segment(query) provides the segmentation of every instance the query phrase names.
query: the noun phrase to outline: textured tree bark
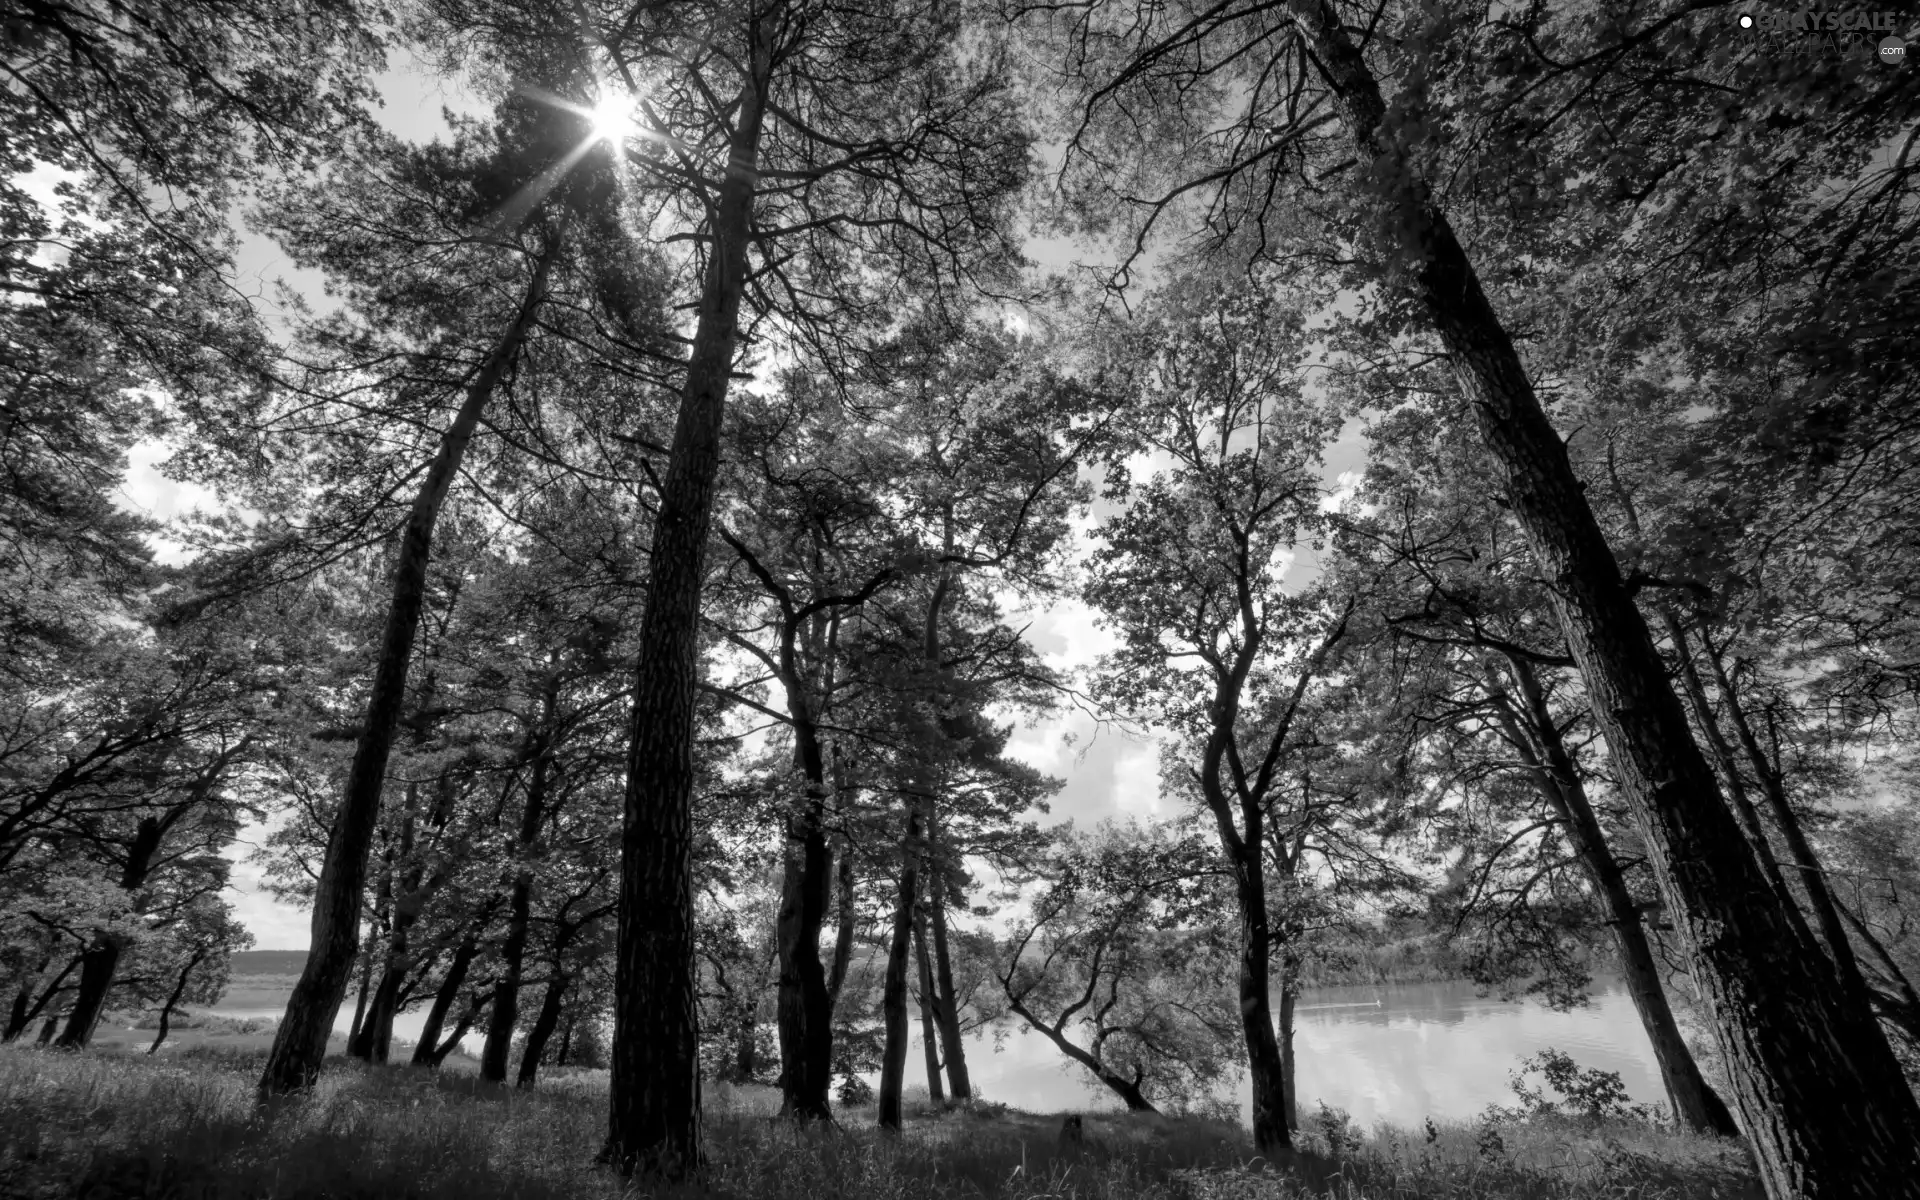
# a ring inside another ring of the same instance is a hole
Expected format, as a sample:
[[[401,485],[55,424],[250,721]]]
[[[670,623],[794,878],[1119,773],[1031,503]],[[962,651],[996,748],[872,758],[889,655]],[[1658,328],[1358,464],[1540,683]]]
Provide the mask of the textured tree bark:
[[[1530,662],[1509,655],[1510,670],[1521,693],[1523,714],[1508,711],[1504,697],[1495,697],[1500,715],[1509,728],[1509,738],[1539,791],[1560,818],[1572,847],[1605,907],[1628,990],[1650,1040],[1676,1122],[1693,1132],[1735,1137],[1741,1132],[1726,1104],[1705,1080],[1678,1026],[1663,987],[1659,968],[1625,876],[1609,849],[1578,772]]]
[[[1811,942],[1813,935],[1783,874],[1747,791],[1746,783],[1707,696],[1685,626],[1668,607],[1659,610],[1673,647],[1683,687],[1682,692],[1692,712],[1694,724],[1706,741],[1732,811],[1752,851],[1802,939]]]
[[[924,905],[915,905],[913,939],[918,968],[918,985],[923,1053],[927,1073],[929,1097],[934,1104],[945,1106],[945,1093],[941,1077],[941,1064],[937,1041],[933,976],[927,945],[926,919]]]
[[[919,885],[918,861],[923,851],[921,801],[917,797],[910,801],[907,832],[902,844],[902,864],[883,986],[882,1007],[885,1031],[878,1101],[878,1124],[882,1129],[898,1131],[902,1124],[901,1102],[908,1045],[907,968],[913,932],[913,913]]]
[[[556,971],[553,979],[547,984],[540,1009],[528,1033],[516,1079],[516,1086],[524,1089],[534,1087],[539,1063],[547,1044],[559,1023],[565,991],[570,980]]]
[[[517,841],[517,853],[523,864],[513,879],[507,930],[501,949],[502,975],[494,994],[481,1061],[480,1077],[487,1082],[505,1082],[513,1033],[518,1021],[520,982],[531,920],[533,873],[525,860],[536,850],[540,828],[546,816],[545,804],[550,764],[550,736],[557,699],[557,675],[545,689],[538,726],[530,742],[531,770]]]
[[[708,265],[667,476],[661,489],[640,638],[625,805],[608,1133],[601,1157],[625,1175],[642,1172],[676,1180],[702,1168],[692,873],[692,756],[702,578],[726,392],[735,357],[739,310],[746,281],[762,119],[771,73],[771,48],[763,15],[754,19],[749,38],[750,81],[740,94],[728,168],[714,211]]]
[[[290,998],[257,1090],[262,1100],[311,1087],[320,1073],[334,1019],[344,996],[355,951],[365,874],[389,757],[405,697],[407,677],[422,609],[434,525],[486,404],[513,361],[545,297],[550,269],[561,245],[555,237],[537,261],[519,312],[479,367],[452,422],[444,432],[410,512],[395,565],[392,596],[362,730],[316,884],[309,957]]]
[[[1410,289],[1432,322],[1478,415],[1483,440],[1503,466],[1506,496],[1550,585],[1557,615],[1586,682],[1591,706],[1620,771],[1622,790],[1646,835],[1652,867],[1679,926],[1732,1077],[1736,1106],[1769,1193],[1775,1197],[1920,1196],[1920,1110],[1872,1013],[1853,1002],[1817,947],[1802,939],[1748,847],[1692,735],[1649,632],[1583,492],[1564,444],[1547,419],[1510,339],[1451,227],[1388,133],[1379,86],[1327,0],[1290,0],[1294,19],[1325,72],[1364,166],[1389,181],[1391,213],[1405,242],[1418,248]]]

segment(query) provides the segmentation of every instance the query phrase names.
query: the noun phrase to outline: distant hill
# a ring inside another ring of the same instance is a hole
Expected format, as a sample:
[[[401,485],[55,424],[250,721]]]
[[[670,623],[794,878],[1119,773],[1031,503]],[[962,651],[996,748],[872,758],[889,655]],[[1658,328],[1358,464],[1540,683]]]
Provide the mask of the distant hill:
[[[306,950],[257,950],[234,953],[230,958],[230,972],[233,977],[254,976],[276,976],[299,975],[304,968],[308,955]]]

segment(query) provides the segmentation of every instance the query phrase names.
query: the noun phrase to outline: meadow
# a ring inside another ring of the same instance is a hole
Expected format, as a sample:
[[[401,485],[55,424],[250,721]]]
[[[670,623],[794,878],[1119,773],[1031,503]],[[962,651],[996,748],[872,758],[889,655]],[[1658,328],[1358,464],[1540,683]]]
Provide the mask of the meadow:
[[[158,1057],[99,1048],[78,1053],[15,1045],[0,1049],[0,1196],[20,1200],[78,1196],[90,1200],[487,1200],[639,1196],[906,1200],[989,1197],[999,1200],[1583,1200],[1741,1200],[1762,1195],[1738,1142],[1679,1136],[1643,1122],[1542,1118],[1434,1124],[1418,1130],[1355,1130],[1336,1113],[1303,1113],[1301,1147],[1287,1163],[1265,1163],[1237,1124],[1204,1118],[1085,1113],[1083,1142],[1061,1140],[1062,1114],[1034,1115],[985,1101],[939,1110],[920,1097],[899,1136],[877,1131],[871,1106],[841,1108],[835,1126],[801,1129],[777,1117],[771,1089],[708,1085],[706,1126],[710,1165],[702,1183],[671,1188],[631,1187],[592,1161],[604,1129],[605,1072],[556,1068],[532,1092],[485,1085],[473,1074],[331,1060],[316,1091],[261,1110],[252,1101],[263,1052],[207,1041]]]

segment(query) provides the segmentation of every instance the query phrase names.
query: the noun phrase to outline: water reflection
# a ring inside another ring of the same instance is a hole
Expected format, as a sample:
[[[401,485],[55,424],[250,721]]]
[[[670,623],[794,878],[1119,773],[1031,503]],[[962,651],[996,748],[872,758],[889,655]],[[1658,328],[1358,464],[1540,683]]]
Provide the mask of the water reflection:
[[[1304,1119],[1320,1101],[1348,1111],[1363,1128],[1378,1122],[1414,1127],[1426,1118],[1469,1120],[1490,1104],[1514,1104],[1508,1076],[1520,1060],[1550,1046],[1567,1052],[1584,1067],[1618,1071],[1635,1101],[1658,1102],[1664,1098],[1649,1043],[1625,990],[1617,985],[1598,990],[1589,1008],[1559,1014],[1533,1001],[1506,1003],[1476,995],[1472,984],[1461,982],[1373,988],[1328,989],[1304,995],[1296,1015],[1297,1093]],[[984,1096],[1037,1112],[1120,1107],[1117,1098],[1064,1058],[1042,1035],[1008,1032],[997,1054],[987,1034],[969,1039],[969,1070]],[[909,1053],[908,1085],[925,1084],[917,1044]],[[1250,1087],[1243,1077],[1234,1088],[1243,1119],[1250,1119]]]
[[[1363,1128],[1379,1121],[1411,1128],[1427,1118],[1469,1120],[1490,1104],[1514,1104],[1508,1077],[1520,1059],[1551,1046],[1570,1054],[1581,1066],[1619,1072],[1634,1101],[1659,1102],[1664,1098],[1648,1040],[1625,990],[1617,984],[1600,987],[1588,1008],[1559,1014],[1533,1001],[1509,1002],[1479,996],[1468,982],[1328,989],[1305,994],[1296,1013],[1297,1092],[1304,1120],[1320,1101],[1347,1110]],[[1118,1100],[1038,1033],[1004,1030],[997,1052],[991,1032],[969,1038],[969,1069],[983,1096],[1034,1112],[1119,1108]],[[225,1016],[278,1018],[285,1009],[240,995],[217,1007]],[[908,1057],[907,1086],[925,1087],[916,1021]],[[397,1015],[394,1038],[413,1041],[424,1021],[424,1010]],[[1250,1119],[1250,1087],[1242,1077],[1234,1088],[1243,1119]],[[343,1006],[335,1029],[344,1035],[351,1021],[351,1006]],[[474,1032],[462,1044],[477,1055],[483,1035]]]

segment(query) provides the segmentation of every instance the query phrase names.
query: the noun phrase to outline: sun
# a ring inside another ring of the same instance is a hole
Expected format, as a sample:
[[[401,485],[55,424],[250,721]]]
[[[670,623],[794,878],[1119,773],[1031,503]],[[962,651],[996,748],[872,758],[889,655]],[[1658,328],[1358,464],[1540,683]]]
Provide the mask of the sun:
[[[617,146],[623,143],[638,131],[632,116],[632,101],[616,92],[608,95],[592,108],[589,113],[594,136]]]

